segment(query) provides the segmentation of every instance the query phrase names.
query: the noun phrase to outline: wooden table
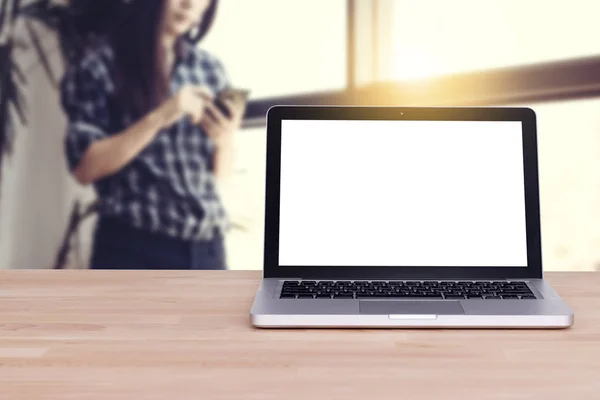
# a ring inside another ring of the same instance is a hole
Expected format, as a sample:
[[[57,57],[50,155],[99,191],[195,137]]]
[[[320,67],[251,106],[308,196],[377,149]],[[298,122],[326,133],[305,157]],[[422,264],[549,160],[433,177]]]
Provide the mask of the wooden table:
[[[474,399],[600,399],[600,273],[557,273],[548,275],[548,279],[576,312],[575,324],[571,329],[550,331],[480,330],[256,330],[249,325],[249,310],[261,274],[257,272],[162,272],[140,271],[5,271],[0,273],[0,400],[93,399],[283,399]]]

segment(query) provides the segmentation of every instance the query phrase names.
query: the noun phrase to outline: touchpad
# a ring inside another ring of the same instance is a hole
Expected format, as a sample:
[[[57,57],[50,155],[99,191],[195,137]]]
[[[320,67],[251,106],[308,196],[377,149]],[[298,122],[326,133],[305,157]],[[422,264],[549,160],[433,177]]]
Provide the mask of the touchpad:
[[[359,312],[362,314],[367,314],[410,315],[412,314],[417,315],[431,314],[442,315],[463,315],[464,311],[459,301],[359,301]]]

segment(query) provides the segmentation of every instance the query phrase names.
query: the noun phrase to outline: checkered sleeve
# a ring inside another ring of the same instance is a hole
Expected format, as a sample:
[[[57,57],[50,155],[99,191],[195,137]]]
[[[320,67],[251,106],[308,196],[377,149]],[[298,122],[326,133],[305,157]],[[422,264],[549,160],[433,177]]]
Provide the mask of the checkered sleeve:
[[[99,59],[87,59],[80,64],[71,66],[67,71],[61,83],[61,102],[67,117],[67,130],[64,143],[68,166],[71,171],[76,168],[92,143],[107,136],[109,128],[109,112],[106,67]]]

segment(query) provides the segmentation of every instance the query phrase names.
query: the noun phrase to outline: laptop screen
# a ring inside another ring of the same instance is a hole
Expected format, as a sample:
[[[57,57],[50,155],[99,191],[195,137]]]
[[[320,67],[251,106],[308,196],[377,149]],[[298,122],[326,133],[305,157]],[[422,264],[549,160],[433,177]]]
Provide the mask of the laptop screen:
[[[527,256],[522,123],[512,121],[427,121],[340,120],[282,120],[281,147],[279,266],[337,266],[526,267]]]

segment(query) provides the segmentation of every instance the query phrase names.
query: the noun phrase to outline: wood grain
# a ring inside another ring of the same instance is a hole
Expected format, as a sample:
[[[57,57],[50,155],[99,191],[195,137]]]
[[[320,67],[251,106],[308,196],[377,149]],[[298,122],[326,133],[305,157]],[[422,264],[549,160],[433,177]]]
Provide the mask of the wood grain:
[[[249,309],[260,278],[260,272],[241,271],[211,272],[94,271],[67,270],[63,271],[0,271],[0,399],[297,399],[310,397],[320,399],[374,398],[447,399],[600,399],[600,273],[551,273],[547,278],[575,311],[575,324],[571,329],[547,331],[485,330],[255,330],[249,324]]]

